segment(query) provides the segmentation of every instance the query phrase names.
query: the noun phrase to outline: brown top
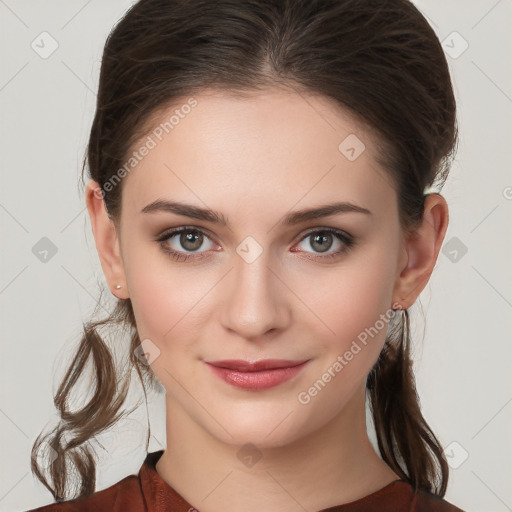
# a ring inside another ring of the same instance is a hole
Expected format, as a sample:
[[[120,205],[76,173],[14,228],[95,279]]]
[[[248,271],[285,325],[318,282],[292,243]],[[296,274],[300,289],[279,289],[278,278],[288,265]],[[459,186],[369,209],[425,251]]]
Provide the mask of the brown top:
[[[160,450],[148,454],[137,475],[129,475],[114,485],[99,491],[88,497],[52,504],[34,509],[28,512],[178,512],[199,512],[182,497],[160,477],[155,468],[156,463],[164,451]],[[397,480],[365,497],[352,502],[324,509],[318,512],[464,512],[446,501],[432,494],[420,491],[415,496],[410,484],[402,480]]]

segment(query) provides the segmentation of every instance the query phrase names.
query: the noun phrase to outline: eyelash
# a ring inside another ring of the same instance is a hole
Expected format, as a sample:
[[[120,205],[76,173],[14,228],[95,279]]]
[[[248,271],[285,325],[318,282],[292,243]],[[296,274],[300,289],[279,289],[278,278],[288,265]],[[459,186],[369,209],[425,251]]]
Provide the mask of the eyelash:
[[[194,253],[187,254],[182,252],[171,249],[164,243],[175,236],[184,232],[191,233],[198,233],[208,238],[212,238],[208,234],[201,229],[191,226],[184,226],[165,233],[157,238],[156,241],[159,242],[163,251],[175,260],[180,262],[187,261],[191,259],[199,260],[208,256],[199,256]],[[317,228],[307,232],[299,241],[299,243],[316,234],[331,234],[344,244],[343,248],[333,253],[328,253],[323,256],[306,256],[307,259],[317,260],[323,260],[337,258],[351,249],[356,243],[355,238],[340,230],[332,228]],[[196,253],[200,255],[205,253]]]

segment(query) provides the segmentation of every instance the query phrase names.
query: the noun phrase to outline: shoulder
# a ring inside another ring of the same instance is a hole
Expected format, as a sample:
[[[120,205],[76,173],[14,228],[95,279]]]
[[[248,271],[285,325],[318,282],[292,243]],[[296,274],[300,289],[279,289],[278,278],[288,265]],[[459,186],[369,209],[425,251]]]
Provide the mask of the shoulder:
[[[464,511],[440,497],[436,495],[420,489],[415,493],[411,484],[403,480],[396,480],[383,488],[357,501],[323,510],[322,512],[371,512],[375,511],[384,512],[464,512]]]
[[[122,480],[107,488],[96,492],[90,496],[67,501],[54,503],[31,510],[27,512],[100,512],[106,511],[111,512],[128,512],[145,510],[143,497],[138,477],[135,475],[129,475]]]
[[[415,512],[465,512],[459,508],[442,498],[436,495],[423,491],[419,491],[416,497],[416,507],[414,508]]]

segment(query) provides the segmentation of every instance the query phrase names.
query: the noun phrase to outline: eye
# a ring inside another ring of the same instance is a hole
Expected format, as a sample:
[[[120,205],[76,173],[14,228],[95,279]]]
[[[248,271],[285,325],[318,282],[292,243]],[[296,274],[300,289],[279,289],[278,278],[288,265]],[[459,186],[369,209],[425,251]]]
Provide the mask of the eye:
[[[203,253],[212,249],[215,245],[205,232],[197,228],[184,226],[173,230],[162,235],[156,240],[161,243],[162,250],[178,261],[184,261],[193,258],[195,259],[204,257]],[[199,250],[202,248],[206,250],[203,251]]]
[[[343,231],[332,228],[324,228],[322,229],[317,229],[308,233],[301,239],[301,243],[313,249],[313,253],[319,256],[314,256],[315,259],[329,258],[336,257],[348,251],[355,243],[355,239]],[[333,252],[328,252],[333,246],[338,248]],[[296,249],[291,249],[296,253]]]
[[[213,243],[210,237],[201,229],[189,226],[184,226],[167,232],[160,236],[157,240],[160,244],[163,251],[177,261],[186,261],[192,259],[200,259],[208,257],[206,253],[210,250],[220,250],[217,245]],[[332,228],[325,228],[309,231],[299,242],[312,248],[314,256],[308,256],[309,259],[326,259],[339,257],[355,245],[355,239],[343,231]],[[311,252],[304,248],[300,249],[292,248],[292,252]],[[329,252],[333,246],[338,248],[334,252]]]

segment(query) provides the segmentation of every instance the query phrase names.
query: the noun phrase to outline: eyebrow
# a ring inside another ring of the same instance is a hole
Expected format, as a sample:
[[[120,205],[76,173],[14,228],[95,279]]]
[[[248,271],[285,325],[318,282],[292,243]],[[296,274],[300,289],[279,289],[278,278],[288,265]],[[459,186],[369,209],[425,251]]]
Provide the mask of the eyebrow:
[[[201,220],[220,225],[229,227],[229,221],[225,218],[223,214],[207,208],[203,208],[184,203],[158,199],[147,205],[140,212],[145,213],[166,212]],[[344,213],[355,212],[369,215],[373,215],[371,211],[363,207],[347,202],[339,202],[316,207],[299,210],[285,215],[282,224],[291,226],[311,220],[317,219],[334,215],[340,213]]]

